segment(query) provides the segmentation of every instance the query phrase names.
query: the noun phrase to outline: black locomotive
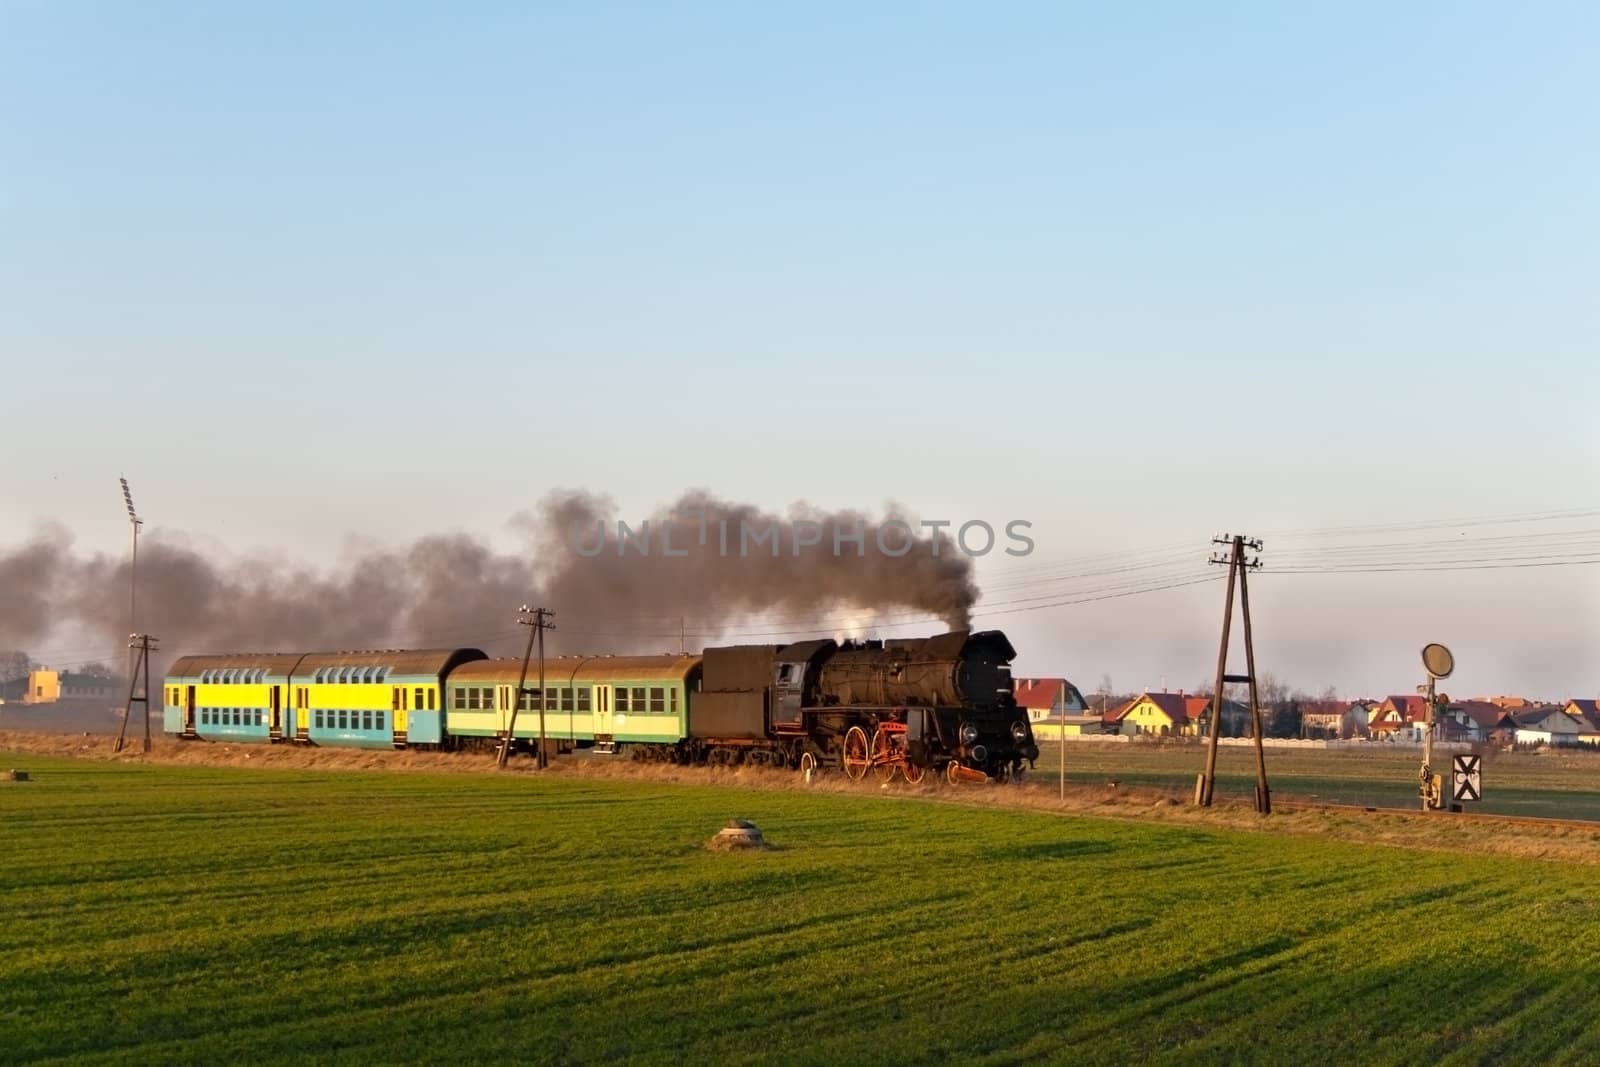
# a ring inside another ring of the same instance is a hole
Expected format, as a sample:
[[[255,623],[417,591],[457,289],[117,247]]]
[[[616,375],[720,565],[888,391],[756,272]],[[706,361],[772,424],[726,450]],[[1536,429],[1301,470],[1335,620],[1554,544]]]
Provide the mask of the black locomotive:
[[[1010,665],[1016,651],[1001,631],[958,631],[927,638],[840,643],[822,639],[787,645],[745,645],[706,649],[680,758],[718,763],[747,760],[811,769],[837,765],[853,779],[871,772],[886,780],[898,773],[915,783],[931,770],[955,780],[1005,779],[1038,757],[1027,713],[1014,702]]]

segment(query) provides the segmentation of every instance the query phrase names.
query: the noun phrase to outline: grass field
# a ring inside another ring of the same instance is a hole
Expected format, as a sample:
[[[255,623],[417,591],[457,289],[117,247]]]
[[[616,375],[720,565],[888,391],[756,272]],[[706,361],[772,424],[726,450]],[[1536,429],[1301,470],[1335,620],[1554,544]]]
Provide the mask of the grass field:
[[[902,800],[890,794],[744,790],[619,780],[142,766],[28,758],[35,780],[0,788],[0,1061],[179,1062],[313,1058],[338,1061],[801,1062],[1291,1062],[1309,1057],[1361,1063],[1593,1062],[1600,1054],[1600,901],[1595,867]],[[730,816],[753,818],[777,848],[758,854],[711,854],[700,844]]]
[[[1269,784],[1275,796],[1335,803],[1417,809],[1420,749],[1379,744],[1340,749],[1266,749]],[[1485,792],[1482,802],[1465,806],[1472,812],[1551,818],[1600,820],[1600,751],[1491,751],[1483,754],[1482,777]],[[1205,761],[1203,744],[1145,744],[1077,742],[1068,744],[1066,754],[1069,781],[1116,780],[1132,785],[1169,789],[1189,796]],[[1219,748],[1217,795],[1252,796],[1256,775],[1254,748],[1247,746]],[[1033,776],[1036,782],[1054,783],[1060,756],[1060,743],[1045,742]],[[1448,787],[1451,752],[1438,752],[1434,769],[1445,774]]]

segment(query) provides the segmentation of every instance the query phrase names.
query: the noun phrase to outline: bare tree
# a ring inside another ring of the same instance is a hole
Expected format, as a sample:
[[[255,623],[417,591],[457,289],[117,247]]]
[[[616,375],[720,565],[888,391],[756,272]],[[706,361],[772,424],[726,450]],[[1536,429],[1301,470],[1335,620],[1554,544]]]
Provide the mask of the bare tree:
[[[33,662],[27,653],[17,650],[0,651],[0,682],[8,682],[26,678],[33,666]]]

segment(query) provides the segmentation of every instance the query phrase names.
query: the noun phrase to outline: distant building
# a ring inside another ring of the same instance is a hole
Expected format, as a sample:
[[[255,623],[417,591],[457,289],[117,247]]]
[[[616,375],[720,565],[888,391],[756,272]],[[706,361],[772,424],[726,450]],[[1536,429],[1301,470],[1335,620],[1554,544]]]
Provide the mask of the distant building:
[[[1570,714],[1561,707],[1547,706],[1511,713],[1515,726],[1513,737],[1517,744],[1531,744],[1568,745],[1600,743],[1600,733],[1582,717]]]
[[[1568,700],[1563,710],[1568,714],[1581,719],[1596,730],[1600,732],[1600,701],[1589,699],[1575,699]]]
[[[1088,705],[1080,691],[1065,678],[1048,677],[1044,678],[1014,678],[1014,697],[1018,705],[1028,710],[1030,720],[1034,722],[1058,721],[1064,716],[1082,715],[1088,711]]]
[[[1114,727],[1108,722],[1108,730],[1132,736],[1208,736],[1210,731],[1211,697],[1186,695],[1182,693],[1147,692],[1119,707],[1114,714]],[[1235,701],[1224,699],[1222,703],[1222,733],[1227,736],[1243,736],[1249,732],[1249,710]]]
[[[63,701],[85,701],[116,700],[118,686],[115,680],[93,675],[40,668],[30,671],[22,697],[23,704],[48,704]]]
[[[1195,733],[1195,725],[1188,715],[1186,699],[1182,693],[1151,693],[1147,692],[1124,705],[1118,718],[1118,732],[1132,736],[1178,736]]]

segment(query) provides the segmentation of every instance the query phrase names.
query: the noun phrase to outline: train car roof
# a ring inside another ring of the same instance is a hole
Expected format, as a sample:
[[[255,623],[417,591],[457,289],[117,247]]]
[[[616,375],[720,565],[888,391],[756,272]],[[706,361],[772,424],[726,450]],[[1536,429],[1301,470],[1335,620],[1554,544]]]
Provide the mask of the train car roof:
[[[552,684],[564,685],[576,681],[603,681],[607,679],[685,681],[701,663],[700,655],[667,654],[651,656],[575,656],[547,657],[545,661],[545,686]],[[463,664],[451,672],[449,682],[515,683],[521,672],[523,659],[517,658],[485,659]],[[538,661],[531,660],[525,685],[538,686]]]
[[[290,653],[235,653],[188,655],[179,658],[168,667],[165,676],[173,678],[198,676],[206,670],[251,669],[264,669],[267,674],[275,676],[289,676],[305,656],[302,652]]]
[[[486,654],[477,649],[458,649],[388,650],[370,650],[306,654],[295,674],[309,674],[324,668],[361,667],[385,667],[393,675],[440,675],[462,663],[486,658]]]

